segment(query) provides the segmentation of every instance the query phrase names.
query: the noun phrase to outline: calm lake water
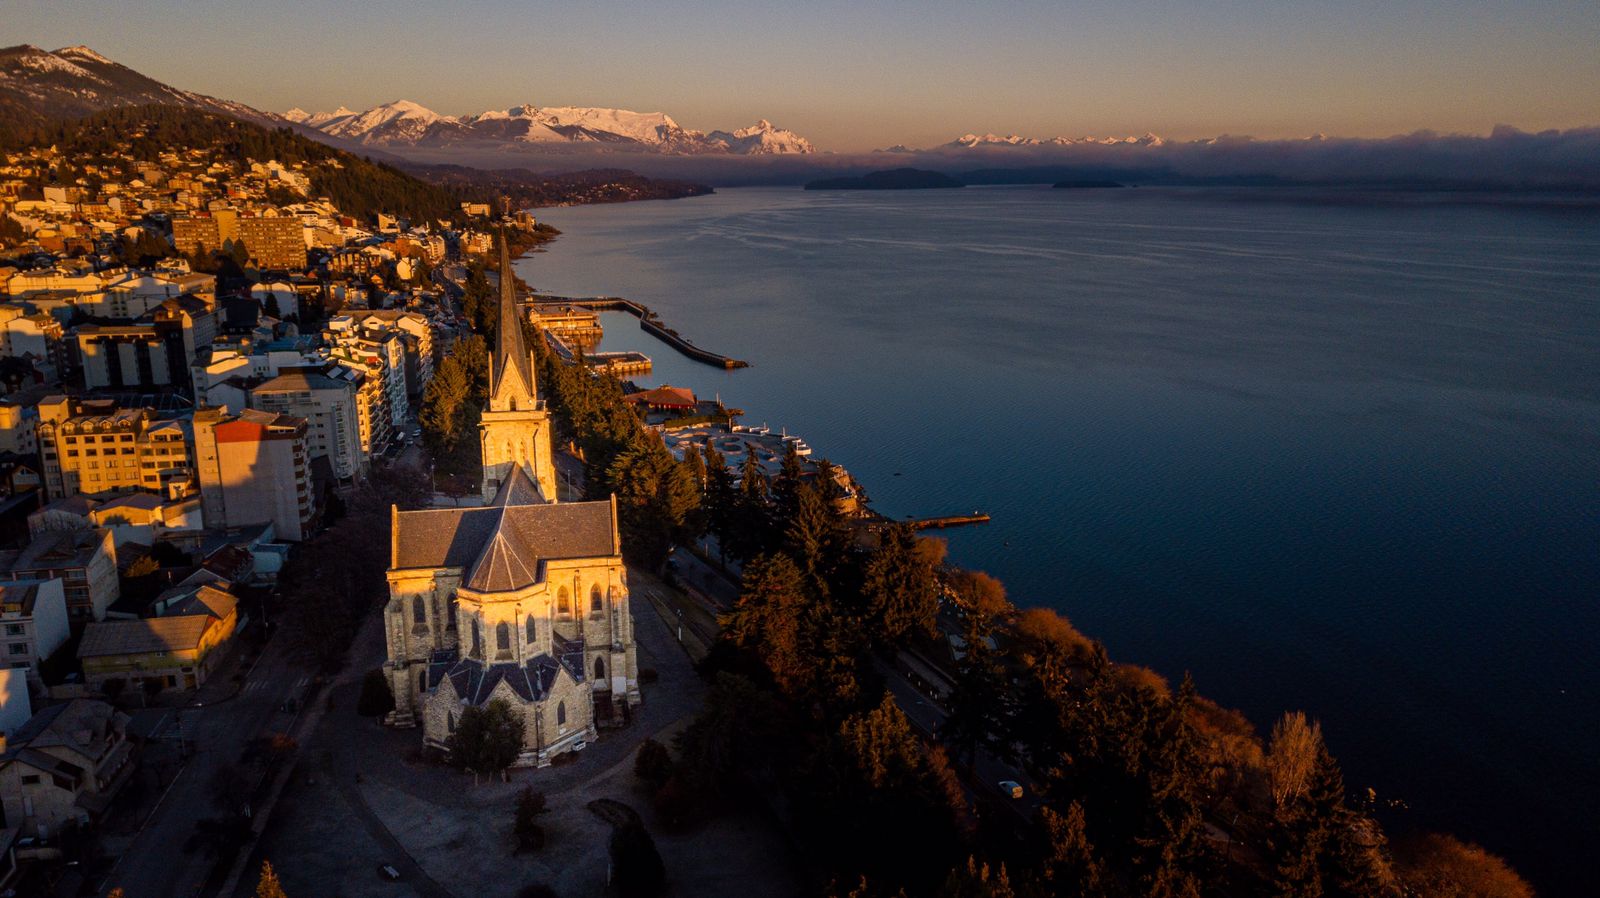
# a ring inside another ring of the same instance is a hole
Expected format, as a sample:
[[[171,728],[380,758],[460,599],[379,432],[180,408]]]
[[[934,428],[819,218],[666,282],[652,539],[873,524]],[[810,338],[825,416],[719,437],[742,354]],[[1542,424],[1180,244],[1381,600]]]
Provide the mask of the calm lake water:
[[[639,331],[634,318],[608,314],[605,348],[641,348],[657,361],[650,382],[688,386],[746,410],[746,422],[785,427],[852,471],[889,516],[990,511],[992,525],[948,532],[953,560],[1003,578],[1015,602],[1057,607],[1119,659],[1150,665],[1175,679],[1190,670],[1203,693],[1246,712],[1264,729],[1281,710],[1301,708],[1322,721],[1350,785],[1410,803],[1410,818],[1500,850],[1549,894],[1595,892],[1594,844],[1600,837],[1600,213],[1587,209],[1462,204],[1440,196],[1355,198],[1283,191],[974,189],[853,194],[746,188],[690,200],[542,211],[566,235],[517,267],[537,289],[570,295],[618,294],[645,302],[697,344],[750,361],[752,369],[726,373],[690,362]]]

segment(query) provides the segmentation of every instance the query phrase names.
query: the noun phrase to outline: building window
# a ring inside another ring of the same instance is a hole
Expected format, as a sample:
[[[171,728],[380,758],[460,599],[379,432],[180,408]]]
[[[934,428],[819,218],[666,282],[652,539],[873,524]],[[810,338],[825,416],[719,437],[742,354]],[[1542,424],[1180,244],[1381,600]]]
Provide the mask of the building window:
[[[526,620],[526,641],[531,645],[537,641],[537,629],[536,620],[531,614]]]
[[[558,702],[557,711],[557,722],[558,726],[563,726],[566,724],[567,716],[564,701],[562,702]]]
[[[412,606],[414,622],[415,624],[422,625],[426,623],[426,613],[424,601],[421,595],[413,596]]]
[[[479,621],[475,619],[472,621],[471,636],[471,657],[482,659],[482,643]]]
[[[39,783],[41,779],[39,775],[24,775],[20,778],[23,785],[35,785]]]
[[[567,588],[564,586],[558,590],[557,609],[558,613],[564,615],[571,615],[571,602],[569,593]]]
[[[19,624],[7,624],[5,627],[5,633],[9,636],[16,636],[23,635],[24,631],[23,625]]]
[[[597,584],[592,586],[590,595],[591,603],[591,613],[596,617],[600,616],[603,611],[603,601],[601,587]]]
[[[453,597],[447,603],[447,627],[450,629],[456,629],[456,603]]]
[[[452,712],[447,713],[447,724],[448,732],[453,734],[456,729],[456,715]]]
[[[29,653],[29,647],[27,643],[23,642],[9,644],[8,649],[8,653],[12,655],[20,655]]]
[[[501,622],[496,625],[496,630],[497,652],[502,655],[509,656],[510,652],[510,634],[509,625],[505,622]]]
[[[597,656],[595,660],[594,675],[597,683],[603,683],[606,678],[606,670],[603,657]]]
[[[419,692],[426,692],[428,687],[427,679],[428,679],[426,667],[419,672],[418,687]]]

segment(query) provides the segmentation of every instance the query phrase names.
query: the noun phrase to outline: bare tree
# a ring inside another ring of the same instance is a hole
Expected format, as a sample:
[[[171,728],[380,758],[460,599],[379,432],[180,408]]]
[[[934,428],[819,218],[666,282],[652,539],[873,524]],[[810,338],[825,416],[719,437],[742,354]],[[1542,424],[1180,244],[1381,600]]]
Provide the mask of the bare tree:
[[[1319,753],[1323,747],[1323,740],[1319,724],[1298,711],[1284,714],[1273,726],[1264,763],[1275,808],[1280,814],[1305,793],[1315,770]]]

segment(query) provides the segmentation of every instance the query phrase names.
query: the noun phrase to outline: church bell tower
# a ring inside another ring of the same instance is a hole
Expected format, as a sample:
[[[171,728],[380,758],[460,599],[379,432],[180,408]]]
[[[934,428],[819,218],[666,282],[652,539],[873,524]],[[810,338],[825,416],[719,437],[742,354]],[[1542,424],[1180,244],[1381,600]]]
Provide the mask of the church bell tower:
[[[486,503],[492,500],[515,466],[521,466],[549,503],[558,501],[553,463],[550,417],[544,403],[538,399],[532,357],[523,337],[522,318],[517,309],[515,282],[507,239],[503,230],[499,235],[500,287],[496,348],[491,355],[489,407],[482,413],[479,431],[483,472],[482,495]]]

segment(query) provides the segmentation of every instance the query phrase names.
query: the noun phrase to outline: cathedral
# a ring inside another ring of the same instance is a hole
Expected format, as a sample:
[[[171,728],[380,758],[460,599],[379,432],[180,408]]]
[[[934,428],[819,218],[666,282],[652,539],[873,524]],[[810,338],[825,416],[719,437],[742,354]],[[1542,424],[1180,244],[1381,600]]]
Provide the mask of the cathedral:
[[[483,506],[393,512],[389,599],[384,611],[388,656],[384,667],[397,705],[385,722],[399,727],[421,726],[426,745],[444,748],[464,709],[503,698],[523,720],[523,747],[517,766],[540,766],[596,737],[597,728],[639,702],[636,651],[615,501],[558,502],[553,464],[550,415],[537,395],[534,363],[523,337],[508,249],[502,236],[497,344],[491,358],[490,397],[480,425]]]

